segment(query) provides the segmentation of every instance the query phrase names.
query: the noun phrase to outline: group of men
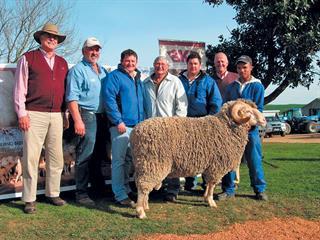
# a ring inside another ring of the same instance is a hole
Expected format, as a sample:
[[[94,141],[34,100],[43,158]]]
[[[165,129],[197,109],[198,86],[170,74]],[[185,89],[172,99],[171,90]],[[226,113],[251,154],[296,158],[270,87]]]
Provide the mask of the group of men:
[[[65,40],[66,36],[59,33],[56,25],[48,23],[42,29],[34,34],[34,38],[40,45],[39,49],[25,53],[19,61],[17,67],[14,94],[15,109],[18,116],[19,126],[23,133],[23,192],[22,199],[25,203],[24,213],[34,213],[36,209],[36,197],[39,155],[44,145],[46,164],[46,186],[45,195],[51,204],[61,206],[66,203],[60,196],[60,183],[63,166],[62,133],[69,125],[67,112],[71,113],[74,131],[77,136],[75,170],[76,194],[76,202],[85,205],[94,205],[94,201],[88,195],[88,188],[90,166],[96,166],[94,174],[99,175],[99,159],[108,157],[111,146],[112,164],[112,189],[116,202],[123,206],[133,207],[136,195],[131,189],[129,183],[129,175],[132,168],[132,160],[129,143],[130,133],[135,126],[146,118],[178,116],[199,117],[219,112],[222,103],[239,98],[250,99],[256,103],[261,112],[263,108],[264,88],[260,81],[254,78],[251,73],[253,67],[251,58],[243,55],[236,61],[238,74],[227,71],[228,63],[227,56],[221,52],[217,53],[214,60],[216,75],[214,79],[201,70],[201,57],[197,52],[191,52],[187,59],[187,69],[177,77],[169,73],[169,64],[166,58],[161,56],[156,58],[153,63],[154,71],[143,83],[137,66],[138,56],[132,49],[123,51],[117,69],[109,73],[98,63],[102,46],[96,38],[87,38],[82,47],[83,59],[69,70],[66,61],[55,53],[56,47]],[[245,156],[248,163],[251,184],[258,200],[268,200],[264,190],[266,186],[262,165],[261,146],[257,127],[249,131],[249,142],[245,151]],[[234,172],[230,172],[222,180],[222,193],[217,196],[217,200],[223,200],[234,196]],[[176,201],[180,187],[179,178],[165,179],[165,201]],[[185,189],[190,190],[193,186],[194,178],[190,176],[186,181]]]

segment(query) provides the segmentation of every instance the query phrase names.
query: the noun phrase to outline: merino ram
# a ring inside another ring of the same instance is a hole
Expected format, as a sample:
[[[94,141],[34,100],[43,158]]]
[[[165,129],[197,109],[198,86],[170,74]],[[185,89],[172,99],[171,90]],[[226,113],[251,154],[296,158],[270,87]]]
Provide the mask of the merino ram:
[[[248,140],[248,131],[253,126],[266,124],[264,117],[257,109],[256,105],[250,101],[242,100],[238,100],[225,103],[220,112],[213,116],[207,116],[199,118],[188,118],[176,117],[154,118],[145,121],[136,126],[131,133],[130,143],[132,148],[133,160],[135,168],[135,179],[138,192],[138,198],[136,208],[137,214],[139,218],[146,218],[145,210],[149,210],[148,201],[148,197],[151,190],[160,188],[163,180],[167,177],[181,177],[194,176],[201,173],[206,181],[207,185],[204,198],[208,203],[210,207],[216,207],[213,197],[214,187],[226,173],[234,169],[239,165]]]

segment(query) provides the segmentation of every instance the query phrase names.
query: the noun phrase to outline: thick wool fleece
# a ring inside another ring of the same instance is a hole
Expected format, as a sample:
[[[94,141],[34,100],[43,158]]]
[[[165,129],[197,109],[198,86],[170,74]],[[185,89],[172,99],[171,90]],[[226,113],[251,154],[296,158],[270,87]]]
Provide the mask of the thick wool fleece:
[[[230,102],[223,105],[221,112],[213,116],[212,115],[200,118],[185,118],[179,117],[153,118],[145,121],[136,126],[132,131],[130,141],[132,149],[133,158],[135,169],[136,185],[144,192],[148,192],[160,184],[165,177],[180,177],[193,176],[202,173],[206,181],[216,183],[228,172],[236,168],[239,164],[248,140],[248,131],[246,125],[238,125],[231,119],[229,109],[236,102]]]

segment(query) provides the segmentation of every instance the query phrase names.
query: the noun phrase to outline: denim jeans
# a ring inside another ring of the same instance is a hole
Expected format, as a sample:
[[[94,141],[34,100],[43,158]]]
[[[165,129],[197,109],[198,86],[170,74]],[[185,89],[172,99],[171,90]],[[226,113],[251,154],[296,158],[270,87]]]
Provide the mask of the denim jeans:
[[[81,116],[82,120],[85,126],[85,134],[82,138],[78,136],[78,139],[76,149],[75,175],[76,189],[76,197],[78,198],[87,197],[87,188],[89,180],[89,162],[92,156],[94,148],[96,136],[97,127],[96,120],[96,115],[93,113],[85,110],[81,110]]]
[[[129,139],[132,129],[132,128],[126,126],[126,132],[122,134],[118,133],[117,127],[111,127],[110,129],[112,149],[112,168],[111,172],[112,176],[112,190],[115,196],[115,201],[121,201],[129,197],[128,195],[131,191],[129,184],[129,176],[132,165],[132,161],[131,150],[129,144]]]
[[[264,192],[266,187],[266,182],[264,178],[264,174],[262,162],[262,156],[261,141],[258,133],[254,132],[255,133],[249,134],[249,140],[246,146],[244,154],[249,170],[249,174],[251,183],[251,187],[252,187],[255,193]],[[230,172],[222,178],[222,189],[228,194],[234,194],[235,188],[234,180],[235,178],[235,171]]]

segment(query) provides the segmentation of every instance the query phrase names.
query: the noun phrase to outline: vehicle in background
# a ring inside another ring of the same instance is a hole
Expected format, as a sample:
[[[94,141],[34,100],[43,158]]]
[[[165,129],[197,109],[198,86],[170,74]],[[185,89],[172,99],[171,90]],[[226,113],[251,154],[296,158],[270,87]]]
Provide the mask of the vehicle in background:
[[[282,117],[281,117],[284,121],[290,125],[292,134],[293,133],[315,133],[320,132],[320,119],[319,115],[307,116],[303,116],[301,110],[301,108],[292,108],[282,113]]]
[[[287,128],[285,123],[281,121],[277,114],[274,116],[267,116],[266,119],[267,122],[265,134],[266,137],[272,137],[272,135],[280,135],[284,137],[285,136],[287,132]]]

